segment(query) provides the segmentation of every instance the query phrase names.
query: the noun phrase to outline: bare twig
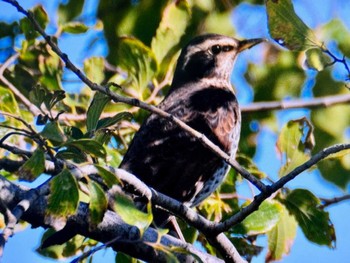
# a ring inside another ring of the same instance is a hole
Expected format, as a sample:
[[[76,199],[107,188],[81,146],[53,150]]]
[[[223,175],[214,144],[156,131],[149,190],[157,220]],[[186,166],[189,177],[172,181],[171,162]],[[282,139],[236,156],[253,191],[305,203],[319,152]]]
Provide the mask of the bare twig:
[[[349,200],[350,200],[350,194],[346,194],[348,195],[344,195],[339,197],[329,198],[330,199],[325,198],[321,198],[322,205],[319,207],[324,208],[334,204],[337,204],[344,201]]]
[[[225,221],[217,224],[214,228],[214,232],[217,233],[225,232],[233,226],[245,219],[249,215],[258,209],[261,203],[265,200],[275,192],[282,188],[284,185],[292,180],[297,176],[314,165],[332,154],[343,151],[343,150],[350,149],[350,144],[339,144],[324,149],[314,155],[307,161],[301,165],[297,167],[292,171],[271,185],[267,187],[267,191],[255,196],[254,201],[247,206],[243,208],[236,214],[231,217]]]
[[[241,110],[243,114],[254,112],[258,112],[276,110],[280,110],[300,108],[306,108],[310,109],[322,107],[328,107],[332,105],[343,104],[350,102],[350,94],[345,94],[341,95],[329,96],[324,97],[309,99],[311,100],[299,99],[284,101],[262,102],[257,102],[246,105],[241,106]]]

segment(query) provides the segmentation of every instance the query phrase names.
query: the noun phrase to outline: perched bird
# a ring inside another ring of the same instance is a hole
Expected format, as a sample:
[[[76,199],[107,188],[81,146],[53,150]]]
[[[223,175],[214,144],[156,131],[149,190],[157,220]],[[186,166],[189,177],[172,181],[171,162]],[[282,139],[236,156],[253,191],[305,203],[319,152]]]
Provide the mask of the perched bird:
[[[208,34],[194,38],[181,52],[169,92],[159,107],[163,110],[173,115],[203,134],[228,154],[234,157],[237,150],[240,134],[241,116],[238,104],[230,83],[230,77],[237,55],[244,50],[250,48],[264,40],[262,39],[253,39],[240,41],[230,37],[216,34]],[[155,114],[151,114],[143,124],[134,137],[120,166],[138,177],[149,186],[189,206],[196,206],[211,194],[222,182],[228,170],[228,165],[200,142],[188,133],[180,128],[174,123]],[[73,222],[44,241],[41,247],[44,248],[56,244],[63,244],[77,233]],[[155,223],[161,226],[168,222],[168,214],[161,210],[157,210],[155,214]]]
[[[250,48],[264,40],[262,39],[240,40],[217,34],[206,34],[195,38],[184,47],[180,55],[169,92],[159,106],[159,108],[173,115],[203,134],[233,158],[236,153],[240,136],[241,116],[237,100],[230,83],[230,77],[237,55],[244,50]],[[196,206],[211,194],[222,182],[228,170],[228,165],[200,142],[195,138],[172,122],[152,113],[143,124],[134,137],[120,167],[134,174],[151,187],[158,191],[182,202],[189,206]]]

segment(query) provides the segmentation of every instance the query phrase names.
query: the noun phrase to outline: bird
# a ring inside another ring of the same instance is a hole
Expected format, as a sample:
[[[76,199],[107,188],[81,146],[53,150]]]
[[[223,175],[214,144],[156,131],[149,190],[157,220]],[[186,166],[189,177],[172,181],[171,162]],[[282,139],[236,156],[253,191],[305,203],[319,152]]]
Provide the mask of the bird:
[[[240,136],[241,116],[237,99],[230,83],[230,77],[238,54],[264,41],[262,38],[243,40],[238,40],[232,37],[216,34],[206,34],[195,37],[183,48],[178,59],[172,82],[168,93],[158,107],[177,118],[201,133],[233,158],[234,158],[237,150]],[[198,140],[169,119],[163,118],[153,112],[144,122],[134,137],[119,167],[135,175],[147,185],[160,192],[181,202],[185,205],[191,207],[197,206],[219,187],[228,171],[229,167],[226,163]],[[73,223],[67,225],[61,230],[52,235],[42,243],[41,248],[64,243],[78,233]],[[152,212],[156,226],[162,227],[166,226],[173,231],[176,236],[181,237],[174,222],[169,221],[170,216],[168,212],[155,207]]]
[[[231,74],[238,54],[264,41],[260,38],[243,40],[238,40],[232,37],[216,34],[205,34],[193,38],[182,50],[178,59],[170,88],[164,99],[157,107],[177,118],[204,135],[232,158],[234,158],[237,150],[240,137],[241,115],[238,102],[230,81]],[[219,187],[228,171],[229,167],[227,163],[206,147],[196,138],[170,120],[153,113],[144,122],[132,140],[119,168],[123,169],[135,175],[150,187],[191,207],[197,206]]]

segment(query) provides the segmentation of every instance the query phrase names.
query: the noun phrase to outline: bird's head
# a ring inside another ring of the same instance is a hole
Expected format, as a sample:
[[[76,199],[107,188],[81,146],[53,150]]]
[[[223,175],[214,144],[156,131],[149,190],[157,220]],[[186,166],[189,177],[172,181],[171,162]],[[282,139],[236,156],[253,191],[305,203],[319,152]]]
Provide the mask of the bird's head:
[[[242,40],[242,41],[226,36],[215,34],[205,34],[197,37],[190,41],[186,47],[184,47],[180,55],[175,72],[173,83],[173,87],[185,84],[185,83],[198,81],[202,79],[210,79],[214,78],[229,82],[229,80],[233,67],[236,58],[239,53],[256,45],[265,40],[263,39],[256,39]]]

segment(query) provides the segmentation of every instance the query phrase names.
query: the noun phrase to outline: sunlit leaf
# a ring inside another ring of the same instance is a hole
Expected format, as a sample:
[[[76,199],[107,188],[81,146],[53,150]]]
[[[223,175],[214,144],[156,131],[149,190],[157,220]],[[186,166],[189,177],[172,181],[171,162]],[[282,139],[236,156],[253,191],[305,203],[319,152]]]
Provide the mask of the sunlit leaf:
[[[323,52],[320,48],[311,48],[306,51],[306,64],[308,68],[313,69],[318,71],[322,71],[325,67],[329,66],[332,61],[330,57]]]
[[[279,222],[282,212],[282,206],[279,202],[271,200],[265,200],[260,206],[258,210],[251,214],[244,220],[238,225],[233,228],[233,232],[250,235],[262,234],[267,232],[271,230]]]
[[[122,194],[117,194],[115,197],[115,202],[113,207],[116,212],[121,217],[123,221],[130,225],[136,226],[140,231],[141,235],[141,237],[145,230],[149,227],[152,222],[153,218],[151,210],[150,202],[147,206],[147,212],[143,212],[138,209],[135,205],[131,199]]]
[[[335,234],[335,230],[331,222],[329,217],[329,213],[320,208],[319,209],[320,200],[314,195],[309,191],[305,189],[297,189],[289,193],[284,202],[290,213],[294,215],[298,223],[306,237],[311,241],[317,244],[322,245],[326,245],[333,248],[336,240]]]
[[[20,180],[21,179],[23,179],[28,181],[32,181],[38,177],[38,176],[44,172],[45,168],[45,160],[44,151],[39,148],[34,151],[32,155],[20,168],[18,172]]]
[[[322,45],[317,40],[314,35],[312,31],[299,17],[295,12],[293,5],[291,0],[267,0],[266,3],[268,18],[268,24],[269,32],[272,38],[279,44],[291,50],[295,51],[299,51],[307,49],[313,47],[321,47]]]
[[[101,114],[105,106],[110,100],[110,98],[106,95],[102,93],[98,92],[96,92],[87,112],[87,118],[86,122],[88,132],[94,131],[96,128]]]
[[[14,114],[18,114],[19,113],[19,109],[17,101],[13,93],[8,89],[1,86],[0,87],[0,110],[6,112]]]
[[[139,99],[143,99],[145,89],[152,79],[158,67],[155,56],[149,47],[145,46],[142,42],[136,39],[128,37],[121,38],[118,50],[119,58],[118,63],[121,68],[126,71],[131,79],[131,84],[138,94]]]
[[[52,218],[57,218],[65,220],[67,216],[74,214],[77,208],[79,200],[79,196],[78,185],[73,175],[65,168],[62,172],[52,178],[50,182],[50,194],[48,199],[47,212],[47,217]]]
[[[284,163],[280,170],[279,175],[283,176],[287,174],[295,168],[300,165],[306,161],[310,158],[310,151],[314,145],[313,128],[310,122],[305,118],[301,118],[303,119],[289,121],[282,129],[279,136],[277,143],[277,148],[284,160]]]
[[[280,214],[280,219],[276,225],[272,230],[267,233],[268,239],[268,253],[266,257],[266,262],[276,261],[277,260],[281,260],[284,255],[289,254],[295,238],[297,229],[297,223],[294,217],[290,215],[287,209],[282,205],[281,216]]]
[[[78,34],[85,33],[89,28],[88,26],[80,22],[68,22],[62,26],[62,31],[68,33],[74,34]]]
[[[152,40],[151,47],[159,64],[161,64],[166,56],[174,55],[174,48],[180,41],[181,37],[185,32],[187,26],[191,16],[191,11],[188,2],[189,1],[182,0],[171,2],[164,10],[161,22],[157,30],[156,35]]]
[[[99,84],[103,81],[105,77],[104,70],[105,65],[105,61],[103,57],[93,57],[86,59],[84,62],[84,71],[89,79],[94,82]]]
[[[104,191],[100,185],[93,181],[89,181],[90,199],[89,208],[89,212],[91,223],[94,225],[96,225],[102,221],[104,214],[107,209],[108,201],[107,203],[107,198],[104,192]]]

